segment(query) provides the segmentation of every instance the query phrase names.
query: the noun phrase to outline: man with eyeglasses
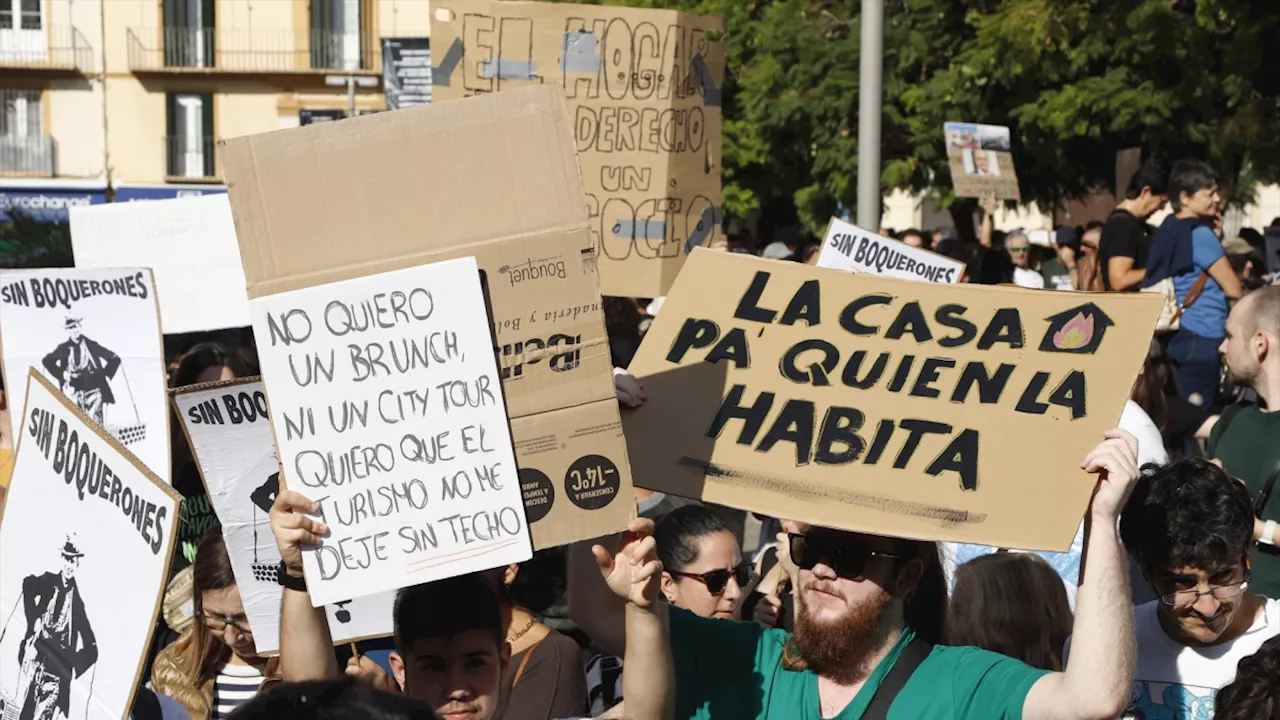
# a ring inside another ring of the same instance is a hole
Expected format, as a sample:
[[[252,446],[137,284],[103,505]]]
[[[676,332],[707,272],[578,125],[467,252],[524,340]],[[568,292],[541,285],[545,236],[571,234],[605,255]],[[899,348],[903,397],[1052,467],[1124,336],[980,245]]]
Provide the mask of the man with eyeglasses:
[[[1253,540],[1254,522],[1251,498],[1246,488],[1205,459],[1185,459],[1147,473],[1138,483],[1120,518],[1120,533],[1126,547],[1136,559],[1158,598],[1133,610],[1138,658],[1127,718],[1159,718],[1196,720],[1211,717],[1216,692],[1234,679],[1239,659],[1255,653],[1264,642],[1280,633],[1280,603],[1257,596],[1249,590],[1250,571],[1247,557]]]
[[[795,634],[757,624],[701,618],[676,608],[668,609],[676,681],[675,718],[795,720],[1110,720],[1126,706],[1132,675],[1132,618],[1125,560],[1116,528],[1118,515],[1138,476],[1136,439],[1121,431],[1110,431],[1080,466],[1101,477],[1089,509],[1093,530],[1087,544],[1088,559],[1076,611],[1076,655],[1063,673],[1048,673],[987,650],[939,646],[945,608],[945,588],[934,544],[816,527],[788,536],[789,552],[799,569]],[[609,595],[599,580],[577,572],[570,564],[570,609],[577,624],[599,642],[618,635],[622,597]],[[604,577],[641,562],[652,526],[647,520],[635,520],[613,554],[598,545],[590,549]]]
[[[1006,239],[1006,248],[1014,267],[1013,282],[1018,286],[1031,289],[1044,289],[1045,285],[1044,277],[1037,270],[1033,269],[1030,255],[1031,245],[1027,235],[1023,231],[1019,230],[1009,234]]]

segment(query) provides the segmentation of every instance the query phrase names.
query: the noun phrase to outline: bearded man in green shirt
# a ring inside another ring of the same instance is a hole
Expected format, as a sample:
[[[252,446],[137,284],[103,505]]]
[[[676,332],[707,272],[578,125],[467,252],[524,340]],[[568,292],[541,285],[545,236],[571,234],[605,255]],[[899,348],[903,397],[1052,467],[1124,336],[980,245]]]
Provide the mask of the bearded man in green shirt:
[[[1049,673],[984,649],[938,646],[946,588],[940,584],[936,544],[819,528],[790,536],[790,552],[799,570],[795,635],[751,623],[697,617],[678,608],[667,609],[675,676],[674,718],[706,720],[1004,720],[1107,720],[1119,716],[1129,700],[1135,650],[1127,566],[1117,531],[1117,518],[1139,475],[1136,439],[1121,431],[1111,431],[1081,465],[1100,479],[1089,510],[1092,530],[1087,541],[1085,573],[1077,598],[1072,654],[1066,672]],[[591,548],[594,564],[577,548],[570,565],[570,609],[575,621],[606,650],[621,649],[622,597],[653,546],[651,520],[635,520],[612,555],[599,544]]]

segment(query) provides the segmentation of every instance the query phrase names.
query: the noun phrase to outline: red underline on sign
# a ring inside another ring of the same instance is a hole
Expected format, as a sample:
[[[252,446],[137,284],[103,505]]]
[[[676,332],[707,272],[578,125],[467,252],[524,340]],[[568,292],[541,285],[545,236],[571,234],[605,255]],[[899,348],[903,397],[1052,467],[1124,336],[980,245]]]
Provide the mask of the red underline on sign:
[[[487,547],[460,551],[409,563],[410,572],[417,572],[438,566],[471,559],[494,552],[518,543],[518,540],[512,539]]]

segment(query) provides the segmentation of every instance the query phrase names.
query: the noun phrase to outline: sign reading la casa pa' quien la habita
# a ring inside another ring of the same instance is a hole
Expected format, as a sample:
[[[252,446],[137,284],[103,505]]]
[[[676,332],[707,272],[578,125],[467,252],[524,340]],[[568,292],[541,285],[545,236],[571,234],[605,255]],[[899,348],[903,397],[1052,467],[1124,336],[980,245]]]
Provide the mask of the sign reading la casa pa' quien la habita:
[[[637,481],[652,489],[823,525],[892,535],[1034,549],[1063,550],[1071,541],[1094,484],[1078,467],[1081,459],[1117,422],[1148,347],[1161,303],[1133,294],[1092,295],[902,281],[696,249],[630,367],[644,382],[649,400],[623,416]],[[1028,443],[1028,438],[1047,438],[1053,443]]]

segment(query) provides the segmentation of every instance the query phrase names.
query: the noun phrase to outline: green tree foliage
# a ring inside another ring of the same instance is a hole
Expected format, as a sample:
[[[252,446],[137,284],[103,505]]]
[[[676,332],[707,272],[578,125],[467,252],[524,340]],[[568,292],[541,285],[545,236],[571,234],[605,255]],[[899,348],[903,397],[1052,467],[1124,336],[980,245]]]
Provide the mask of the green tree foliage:
[[[1116,151],[1133,147],[1169,158],[1195,156],[1215,164],[1236,200],[1246,200],[1255,181],[1280,181],[1280,5],[1254,0],[885,0],[882,186],[928,193],[945,207],[954,203],[942,136],[944,121],[972,121],[1009,125],[1024,199],[1046,207],[1114,184]],[[734,216],[757,210],[776,217],[795,217],[816,234],[839,206],[853,207],[856,195],[860,0],[633,0],[608,4],[670,8],[725,16],[728,66],[724,108],[724,206]]]
[[[9,209],[9,220],[0,221],[0,267],[8,268],[73,267],[74,262],[68,222],[42,222],[17,209]]]

